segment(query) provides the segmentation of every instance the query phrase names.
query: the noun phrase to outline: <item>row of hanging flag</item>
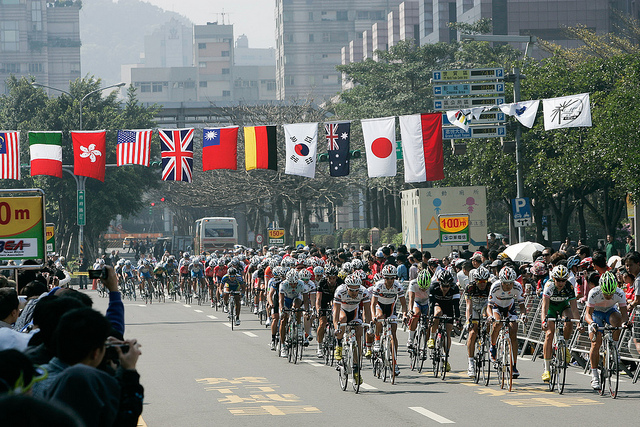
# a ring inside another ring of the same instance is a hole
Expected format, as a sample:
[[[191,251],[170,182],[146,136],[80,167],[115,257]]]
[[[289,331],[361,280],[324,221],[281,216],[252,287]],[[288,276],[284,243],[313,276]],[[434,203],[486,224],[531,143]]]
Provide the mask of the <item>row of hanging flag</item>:
[[[405,166],[405,178],[408,183],[443,179],[442,130],[442,115],[438,113],[400,116]],[[362,120],[369,177],[396,176],[396,166],[395,117]],[[158,129],[161,147],[162,180],[193,182],[193,150],[194,128],[178,129]],[[317,157],[318,123],[283,124],[286,143],[285,174],[315,178]],[[71,131],[74,156],[74,174],[104,181],[106,164],[106,130],[92,131]],[[238,126],[203,128],[202,171],[220,169],[237,170]],[[245,170],[261,169],[278,170],[277,157],[277,125],[244,127]],[[29,132],[29,141],[31,176],[46,175],[62,177],[62,131],[48,132]],[[324,122],[325,135],[331,177],[349,176],[351,122]],[[149,166],[151,142],[153,130],[118,130],[116,149],[117,166],[132,165]],[[0,179],[20,179],[20,131],[0,131]]]
[[[442,113],[431,113],[399,116],[405,176],[405,182],[437,181],[444,178],[442,143]],[[396,122],[394,117],[361,120],[369,177],[390,177],[397,175],[396,136]],[[194,128],[158,130],[161,146],[162,180],[193,182],[193,148]],[[318,123],[283,124],[286,144],[285,174],[315,178],[317,157]],[[106,162],[106,131],[71,131],[74,155],[74,174],[104,181]],[[219,169],[237,170],[238,126],[203,128],[203,144],[202,159],[203,171]],[[545,130],[570,127],[591,126],[589,93],[542,100]],[[245,170],[262,169],[277,170],[277,127],[273,125],[244,127]],[[62,132],[29,132],[29,144],[31,159],[31,175],[47,175],[62,177]],[[330,177],[348,176],[350,172],[350,121],[324,122]],[[446,115],[450,123],[467,131],[474,120],[479,118],[482,112],[492,108],[500,108],[506,115],[513,116],[525,126],[532,128],[536,116],[540,99],[515,103],[448,111]],[[140,130],[118,130],[116,143],[117,166],[132,165],[149,166],[152,129]],[[0,179],[20,179],[20,131],[0,131]]]

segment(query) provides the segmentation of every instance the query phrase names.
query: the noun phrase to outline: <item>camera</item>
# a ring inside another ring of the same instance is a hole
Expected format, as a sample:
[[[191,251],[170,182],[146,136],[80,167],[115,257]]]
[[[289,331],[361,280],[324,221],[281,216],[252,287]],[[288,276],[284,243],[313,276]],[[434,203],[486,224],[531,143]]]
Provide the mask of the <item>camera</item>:
[[[116,347],[120,347],[123,354],[128,352],[130,348],[128,344],[107,344],[105,348],[105,354],[104,358],[108,360],[115,361],[119,361],[119,356]]]
[[[88,269],[88,275],[89,279],[107,279],[107,270],[105,269],[97,269],[99,270]]]

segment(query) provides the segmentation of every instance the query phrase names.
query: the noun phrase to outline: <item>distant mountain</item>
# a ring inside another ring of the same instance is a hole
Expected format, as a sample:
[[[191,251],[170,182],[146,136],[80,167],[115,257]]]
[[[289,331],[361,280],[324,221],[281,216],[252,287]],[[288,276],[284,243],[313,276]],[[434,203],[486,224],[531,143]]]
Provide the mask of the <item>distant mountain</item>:
[[[140,54],[144,52],[144,36],[150,34],[158,27],[174,18],[188,25],[192,24],[190,20],[185,17],[174,12],[169,12],[151,4],[137,0],[120,0],[116,3],[111,0],[85,0],[80,11],[81,63],[82,76],[89,74],[102,79],[105,84],[114,84],[121,81],[120,72],[120,65],[140,62]]]

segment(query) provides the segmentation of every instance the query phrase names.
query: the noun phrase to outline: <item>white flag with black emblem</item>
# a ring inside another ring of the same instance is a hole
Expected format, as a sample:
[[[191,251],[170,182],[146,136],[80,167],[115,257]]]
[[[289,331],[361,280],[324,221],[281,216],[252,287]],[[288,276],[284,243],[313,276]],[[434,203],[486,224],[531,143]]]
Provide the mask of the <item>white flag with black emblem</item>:
[[[297,175],[311,178],[315,178],[318,129],[318,123],[299,123],[297,124],[289,124],[283,125],[285,133],[286,145],[286,163],[285,174]]]
[[[573,127],[592,127],[590,107],[589,93],[573,95],[548,99],[543,99],[543,110],[545,130]]]

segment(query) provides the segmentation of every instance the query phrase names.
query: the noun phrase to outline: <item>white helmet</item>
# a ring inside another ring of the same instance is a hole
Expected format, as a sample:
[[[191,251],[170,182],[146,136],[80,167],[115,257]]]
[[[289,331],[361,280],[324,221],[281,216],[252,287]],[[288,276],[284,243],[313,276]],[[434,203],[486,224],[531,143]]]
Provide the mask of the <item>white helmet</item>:
[[[355,274],[351,274],[345,278],[345,283],[347,287],[355,286],[359,286],[363,283],[362,282],[360,278],[359,275]]]
[[[397,269],[394,265],[390,264],[386,264],[383,268],[381,272],[383,277],[396,277],[397,275]]]
[[[295,269],[291,269],[287,271],[286,276],[286,280],[291,283],[297,281],[298,277],[298,273]]]
[[[299,271],[297,271],[297,278],[304,281],[309,281],[311,278],[311,274],[307,269],[303,269]]]
[[[516,279],[517,278],[516,273],[511,267],[505,267],[500,270],[499,275],[499,280],[503,283],[513,283]]]

